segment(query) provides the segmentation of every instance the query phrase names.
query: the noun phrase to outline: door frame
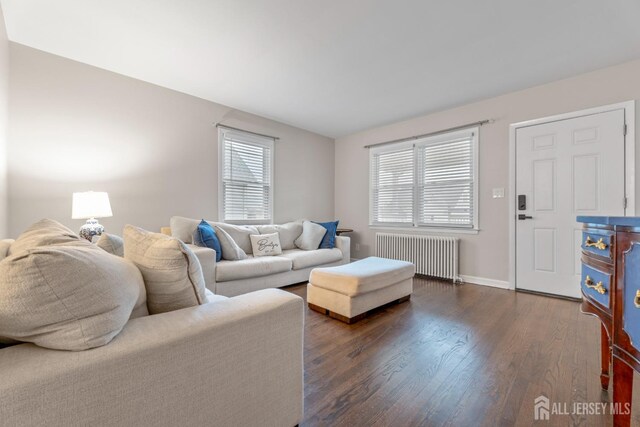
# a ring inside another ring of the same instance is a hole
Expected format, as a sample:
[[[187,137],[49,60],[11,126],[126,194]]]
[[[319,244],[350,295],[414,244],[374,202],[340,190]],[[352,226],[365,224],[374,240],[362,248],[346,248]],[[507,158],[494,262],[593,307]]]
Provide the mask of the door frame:
[[[516,186],[516,131],[521,128],[602,113],[620,109],[624,110],[625,123],[627,127],[624,144],[625,160],[625,191],[627,199],[627,206],[626,215],[636,215],[635,192],[635,100],[622,102],[566,113],[525,121],[510,124],[509,129],[509,247],[509,282],[508,289],[517,290],[516,261],[516,205],[517,201]]]

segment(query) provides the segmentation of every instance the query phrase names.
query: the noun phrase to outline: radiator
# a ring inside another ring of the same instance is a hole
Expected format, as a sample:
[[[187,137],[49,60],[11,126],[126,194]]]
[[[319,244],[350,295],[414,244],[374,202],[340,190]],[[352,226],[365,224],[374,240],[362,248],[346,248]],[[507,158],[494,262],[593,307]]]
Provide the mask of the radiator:
[[[459,239],[451,237],[421,236],[384,233],[376,233],[376,256],[386,258],[412,262],[416,267],[416,274],[451,279],[455,283],[460,281],[458,274],[458,255]]]

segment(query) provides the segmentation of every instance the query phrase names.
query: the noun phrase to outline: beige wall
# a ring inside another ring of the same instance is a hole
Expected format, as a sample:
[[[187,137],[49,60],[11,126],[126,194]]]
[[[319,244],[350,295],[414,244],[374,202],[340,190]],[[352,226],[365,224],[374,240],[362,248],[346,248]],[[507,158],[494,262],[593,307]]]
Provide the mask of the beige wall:
[[[6,236],[8,223],[7,192],[7,140],[8,132],[7,128],[8,120],[9,75],[9,43],[7,37],[3,14],[0,8],[0,236]]]
[[[277,136],[275,162],[275,221],[280,222],[303,217],[324,220],[332,219],[334,212],[334,143],[331,139],[220,105],[23,46],[10,43],[10,144],[8,152],[9,189],[9,235],[15,236],[31,223],[43,217],[51,217],[78,230],[83,221],[70,219],[72,191],[108,191],[115,217],[100,220],[110,232],[120,233],[124,224],[131,223],[153,230],[168,224],[171,215],[217,219],[217,131],[213,124],[221,121],[228,125]]]
[[[415,135],[484,119],[494,119],[494,123],[483,126],[480,134],[479,223],[481,231],[476,235],[461,235],[461,271],[463,275],[499,281],[508,280],[508,198],[492,199],[491,189],[503,187],[508,192],[508,130],[511,123],[633,99],[640,98],[640,60],[490,99],[339,138],[334,145],[331,139],[223,106],[19,45],[10,43],[10,116],[8,158],[8,232],[1,235],[15,236],[33,221],[45,216],[59,220],[75,229],[83,222],[70,219],[71,192],[91,189],[109,191],[115,216],[101,221],[110,230],[119,233],[126,222],[153,229],[166,225],[171,214],[217,219],[217,133],[212,123],[221,121],[229,125],[282,137],[276,144],[275,221],[279,222],[302,217],[324,220],[337,217],[342,225],[354,228],[352,253],[357,259],[373,254],[375,230],[368,227],[368,152],[363,145]],[[6,55],[1,54],[5,39],[0,39],[0,145],[4,143],[2,136],[2,70],[6,65]],[[0,196],[0,232],[2,228],[3,200]],[[0,160],[0,192],[3,184],[2,164]]]
[[[517,122],[640,98],[640,60],[494,98],[343,137],[336,140],[335,158],[336,164],[335,194],[336,216],[342,224],[357,230],[352,236],[352,257],[359,258],[374,254],[375,232],[368,224],[368,150],[364,149],[364,145],[396,139],[439,130],[484,119],[495,119],[494,123],[482,126],[480,133],[479,174],[479,224],[481,231],[476,235],[461,235],[461,274],[499,281],[508,281],[508,197],[501,199],[492,199],[492,188],[504,188],[508,196],[509,182],[509,124]],[[636,141],[640,138],[638,131]]]

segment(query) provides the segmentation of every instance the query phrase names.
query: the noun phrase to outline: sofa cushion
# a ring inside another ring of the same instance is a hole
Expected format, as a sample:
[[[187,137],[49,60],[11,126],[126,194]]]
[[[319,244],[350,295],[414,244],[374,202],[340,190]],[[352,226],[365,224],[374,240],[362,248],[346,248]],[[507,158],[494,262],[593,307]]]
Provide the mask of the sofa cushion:
[[[30,249],[42,246],[57,244],[75,244],[83,246],[91,246],[90,242],[80,237],[68,228],[56,221],[49,219],[42,219],[32,225],[17,238],[13,244],[9,247],[8,255],[12,255]]]
[[[252,244],[254,256],[274,256],[282,254],[282,248],[280,242],[278,233],[273,233],[271,234],[266,234],[252,235],[250,236]]]
[[[296,222],[291,222],[279,225],[274,224],[272,225],[261,225],[255,226],[261,234],[267,234],[278,233],[279,235],[280,243],[283,250],[296,249],[295,240],[302,234],[303,226],[301,220]]]
[[[218,237],[220,243],[222,254],[222,259],[234,261],[242,260],[247,258],[247,254],[224,229],[216,226],[216,233]]]
[[[302,234],[295,240],[295,245],[299,248],[305,250],[314,250],[318,249],[321,242],[323,238],[327,231],[324,227],[318,224],[314,223],[310,221],[304,221]]]
[[[335,262],[342,259],[342,253],[339,249],[336,248],[332,249],[319,249],[311,251],[302,250],[298,249],[285,251],[281,256],[291,260],[292,264],[293,270],[298,270],[314,266]]]
[[[124,241],[122,237],[113,234],[103,233],[99,237],[95,245],[112,255],[122,258],[124,257]],[[146,297],[146,289],[140,272],[136,266],[137,276],[138,276],[136,281],[139,287],[139,296],[131,314],[130,319],[147,316],[149,315]],[[126,261],[130,263],[132,261]]]
[[[256,257],[250,256],[246,259],[241,261],[222,261],[216,265],[216,281],[221,282],[265,276],[292,270],[292,260],[281,256],[265,257]]]
[[[250,239],[250,235],[260,234],[258,230],[255,226],[245,225],[247,226],[241,226],[218,222],[212,222],[211,225],[227,232],[240,248],[247,254],[252,254],[252,248]]]
[[[124,242],[122,237],[112,234],[106,233],[102,233],[98,239],[96,245],[110,254],[115,255],[120,257],[124,257]]]
[[[13,239],[4,239],[0,240],[0,261],[8,256],[9,249],[11,245],[14,241]]]
[[[213,227],[207,222],[203,219],[198,225],[193,235],[193,241],[195,245],[202,247],[206,247],[212,249],[216,251],[216,262],[221,261],[222,257],[222,250],[220,242],[218,237]]]
[[[124,229],[125,251],[125,258],[134,262],[142,274],[147,292],[147,304],[150,314],[162,313],[202,304],[205,300],[205,282],[199,261],[190,249],[179,239],[158,233],[153,233],[131,225],[126,225]]]
[[[137,277],[135,281],[139,288],[139,295],[137,300],[135,304],[129,319],[134,319],[136,318],[148,316],[149,314],[147,303],[146,288],[141,274],[138,268],[136,266]],[[131,261],[125,260],[127,262],[135,266]]]
[[[95,246],[52,245],[22,251],[3,260],[0,264],[0,336],[16,340],[33,343],[39,346],[62,350],[85,350],[107,344],[120,332],[132,314],[133,308],[140,299],[140,286],[142,279],[139,271],[132,263],[109,254]]]
[[[258,230],[255,226],[243,226],[205,220],[213,227],[217,227],[221,228],[228,233],[231,237],[246,254],[251,254],[252,252],[250,237],[251,234],[260,234]],[[177,238],[186,243],[193,243],[193,234],[201,220],[194,219],[177,216],[170,218],[170,223],[172,236]]]
[[[170,226],[172,238],[173,237],[177,238],[185,243],[193,243],[193,234],[197,227],[201,220],[193,219],[179,216],[174,216],[170,218]]]

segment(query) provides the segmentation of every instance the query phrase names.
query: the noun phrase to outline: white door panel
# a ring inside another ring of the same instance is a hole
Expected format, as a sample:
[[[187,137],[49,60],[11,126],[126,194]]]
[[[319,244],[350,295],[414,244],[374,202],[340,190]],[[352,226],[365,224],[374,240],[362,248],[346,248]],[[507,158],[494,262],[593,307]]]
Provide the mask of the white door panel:
[[[579,249],[581,238],[580,225],[575,222],[576,215],[602,215],[623,216],[625,191],[624,150],[624,109],[520,128],[516,132],[516,194],[526,196],[526,210],[517,210],[516,214],[525,214],[533,219],[516,220],[516,275],[517,287],[521,289],[580,298],[580,268]]]

